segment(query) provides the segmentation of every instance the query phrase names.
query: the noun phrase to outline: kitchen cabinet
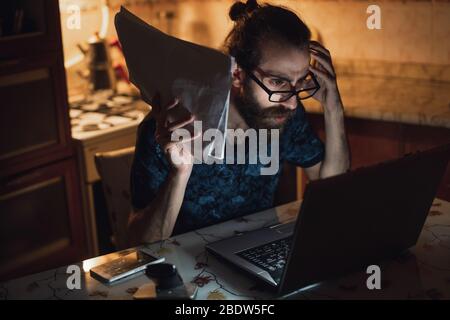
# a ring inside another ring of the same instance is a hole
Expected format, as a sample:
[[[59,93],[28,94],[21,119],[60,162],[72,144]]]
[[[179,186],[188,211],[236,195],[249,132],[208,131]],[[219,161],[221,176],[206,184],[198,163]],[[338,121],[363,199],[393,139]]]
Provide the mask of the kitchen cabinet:
[[[69,156],[71,152],[71,142],[69,125],[65,79],[62,56],[56,52],[43,55],[19,59],[15,64],[7,64],[8,60],[1,60],[1,63],[7,63],[0,70],[0,94],[2,107],[0,109],[0,176],[9,175],[29,169],[48,162]]]
[[[6,65],[22,58],[48,52],[52,52],[62,49],[62,45],[60,39],[59,5],[57,0],[26,0],[22,1],[0,1],[0,57]]]
[[[81,201],[78,164],[71,137],[66,83],[60,26],[59,5],[58,0],[25,0],[21,1],[1,1],[0,6],[0,176],[0,281],[48,269],[81,260],[86,257],[86,245]],[[22,18],[8,19],[11,14]]]
[[[80,217],[81,207],[78,180],[77,166],[75,160],[71,158],[44,166],[5,180],[0,187],[0,278],[5,279],[17,277],[25,274],[32,273],[73,262],[81,258],[80,253],[84,251],[84,238],[83,221]]]

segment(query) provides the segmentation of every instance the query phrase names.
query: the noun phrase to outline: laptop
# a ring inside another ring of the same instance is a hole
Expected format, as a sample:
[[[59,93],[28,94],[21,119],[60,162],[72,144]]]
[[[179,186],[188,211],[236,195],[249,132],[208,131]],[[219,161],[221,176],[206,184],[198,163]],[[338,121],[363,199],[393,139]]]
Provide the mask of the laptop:
[[[307,184],[299,214],[295,222],[260,229],[209,244],[205,247],[209,252],[227,261],[263,281],[276,290],[279,296],[288,295],[303,288],[356,271],[365,270],[370,265],[394,258],[416,244],[441,180],[450,158],[450,144],[428,150],[407,155],[401,158],[362,168],[329,178],[313,181]]]

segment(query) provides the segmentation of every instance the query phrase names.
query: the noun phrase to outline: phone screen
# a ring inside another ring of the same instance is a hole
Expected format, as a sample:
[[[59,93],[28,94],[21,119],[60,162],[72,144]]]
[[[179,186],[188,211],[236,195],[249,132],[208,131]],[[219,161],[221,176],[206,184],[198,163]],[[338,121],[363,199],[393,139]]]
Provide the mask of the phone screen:
[[[159,263],[164,261],[164,257],[157,257],[138,251],[134,251],[130,253],[119,258],[101,265],[95,267],[90,270],[91,276],[92,276],[102,281],[110,282],[118,280],[125,277],[144,270],[148,264]]]

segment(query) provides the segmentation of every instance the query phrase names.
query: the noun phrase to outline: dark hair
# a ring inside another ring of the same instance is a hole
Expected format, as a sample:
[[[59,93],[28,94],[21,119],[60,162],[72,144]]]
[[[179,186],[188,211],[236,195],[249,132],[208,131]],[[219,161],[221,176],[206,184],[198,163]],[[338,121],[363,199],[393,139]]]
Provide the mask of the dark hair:
[[[245,3],[241,2],[237,2],[232,5],[229,12],[229,16],[236,23],[226,38],[224,45],[224,51],[235,58],[237,64],[245,70],[251,70],[259,64],[261,58],[260,45],[263,40],[277,40],[300,48],[304,48],[308,45],[311,35],[310,31],[303,21],[292,11],[284,7],[267,4],[259,5],[256,0],[249,0]]]

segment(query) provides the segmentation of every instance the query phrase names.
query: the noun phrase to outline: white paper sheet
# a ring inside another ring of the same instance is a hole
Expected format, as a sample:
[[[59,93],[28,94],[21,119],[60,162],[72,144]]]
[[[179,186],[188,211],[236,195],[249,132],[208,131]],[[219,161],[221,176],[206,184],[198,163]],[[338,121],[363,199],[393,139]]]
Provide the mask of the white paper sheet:
[[[120,43],[121,43],[132,83],[136,85],[140,90],[144,100],[149,101],[158,92],[161,97],[161,104],[165,105],[177,96],[180,100],[180,105],[193,114],[196,120],[202,121],[202,128],[203,132],[209,129],[218,130],[225,137],[228,115],[232,60],[230,57],[216,50],[178,39],[164,33],[143,21],[121,6],[120,12],[115,15],[115,24]],[[202,147],[210,157],[223,159],[225,142],[216,140],[212,142],[202,142]],[[193,133],[193,126],[189,128]],[[214,154],[210,153],[214,149]]]

